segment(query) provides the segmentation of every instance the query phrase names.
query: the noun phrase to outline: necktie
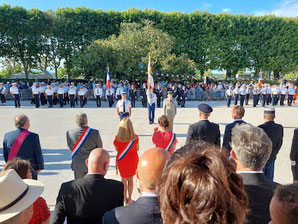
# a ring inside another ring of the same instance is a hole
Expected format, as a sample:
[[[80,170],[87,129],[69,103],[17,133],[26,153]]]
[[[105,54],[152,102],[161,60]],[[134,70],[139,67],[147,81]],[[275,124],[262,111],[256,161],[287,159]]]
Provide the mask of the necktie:
[[[97,95],[99,95],[99,89],[97,87]]]
[[[125,113],[125,101],[123,99],[123,113]]]

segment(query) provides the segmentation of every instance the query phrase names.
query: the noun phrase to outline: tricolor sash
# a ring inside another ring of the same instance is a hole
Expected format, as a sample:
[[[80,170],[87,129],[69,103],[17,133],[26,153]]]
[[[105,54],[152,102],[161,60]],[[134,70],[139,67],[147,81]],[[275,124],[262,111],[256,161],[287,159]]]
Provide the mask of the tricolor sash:
[[[91,128],[87,126],[86,127],[81,135],[72,149],[71,158],[75,158],[74,157],[76,154],[82,147],[88,137],[91,132],[92,128]]]
[[[21,131],[21,132],[15,140],[10,150],[10,152],[8,156],[8,161],[13,160],[16,156],[22,145],[24,141],[30,133],[27,128]]]
[[[118,161],[122,160],[127,154],[132,147],[135,141],[136,140],[132,140],[127,146],[124,150],[119,156],[116,160],[116,175],[118,175]]]
[[[165,150],[166,150],[168,153],[171,148],[176,138],[176,134],[172,132],[172,136],[170,141],[168,145]]]

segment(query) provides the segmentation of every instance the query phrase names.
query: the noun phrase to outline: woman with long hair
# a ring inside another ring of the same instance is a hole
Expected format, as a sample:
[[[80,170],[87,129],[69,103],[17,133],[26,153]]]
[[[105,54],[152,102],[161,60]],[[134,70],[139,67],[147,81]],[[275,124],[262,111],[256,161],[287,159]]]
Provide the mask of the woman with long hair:
[[[120,123],[118,132],[115,138],[114,143],[115,148],[117,152],[116,161],[116,166],[117,172],[119,168],[121,178],[124,185],[124,195],[125,203],[129,205],[132,201],[133,183],[133,177],[136,173],[137,165],[139,160],[137,151],[139,150],[139,140],[138,136],[134,133],[133,124],[129,118],[123,118]]]
[[[176,135],[174,132],[170,131],[169,127],[170,125],[168,120],[166,116],[164,115],[162,115],[158,120],[158,127],[154,129],[154,133],[152,137],[152,141],[156,147],[164,149],[170,153],[172,155],[176,148],[177,140]]]

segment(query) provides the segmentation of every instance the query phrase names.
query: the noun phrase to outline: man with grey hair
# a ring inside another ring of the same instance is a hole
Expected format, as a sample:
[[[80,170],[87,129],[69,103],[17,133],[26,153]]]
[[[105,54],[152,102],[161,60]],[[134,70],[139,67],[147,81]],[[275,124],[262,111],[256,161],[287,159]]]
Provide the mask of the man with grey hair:
[[[270,156],[272,149],[272,145],[271,141],[265,132],[260,128],[247,124],[240,124],[242,125],[237,125],[232,129],[231,148],[232,146],[231,155],[232,159],[235,161],[237,173],[242,177],[245,188],[249,197],[249,211],[247,219],[247,223],[268,223],[270,220],[269,205],[277,184],[266,178],[262,170]]]
[[[82,113],[77,115],[75,121],[78,127],[70,130],[66,134],[67,144],[72,153],[71,155],[72,159],[71,167],[74,172],[75,179],[79,179],[83,177],[88,173],[88,169],[85,162],[92,150],[96,148],[102,148],[103,146],[102,140],[99,131],[95,129],[90,128],[88,125],[88,119],[86,113]]]
[[[38,134],[30,132],[28,129],[30,128],[30,121],[28,117],[24,114],[20,114],[15,116],[14,120],[15,126],[17,129],[13,131],[6,133],[4,137],[3,144],[3,155],[6,162],[15,158],[18,157],[18,158],[30,161],[32,169],[31,171],[33,179],[37,179],[37,175],[40,171],[44,169],[44,162],[42,153]]]

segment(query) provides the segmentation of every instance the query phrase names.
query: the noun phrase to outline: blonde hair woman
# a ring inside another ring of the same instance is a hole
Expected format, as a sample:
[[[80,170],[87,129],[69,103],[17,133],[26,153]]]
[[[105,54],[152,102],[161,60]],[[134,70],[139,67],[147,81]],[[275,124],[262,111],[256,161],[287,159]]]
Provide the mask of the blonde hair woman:
[[[138,136],[134,133],[133,124],[129,118],[123,118],[120,123],[118,132],[115,138],[114,143],[115,148],[117,152],[116,163],[116,169],[119,169],[121,178],[124,185],[124,193],[125,203],[129,205],[132,201],[133,183],[133,177],[136,173],[137,165],[139,160],[137,151],[139,150],[139,140]],[[128,197],[126,196],[128,192]]]

